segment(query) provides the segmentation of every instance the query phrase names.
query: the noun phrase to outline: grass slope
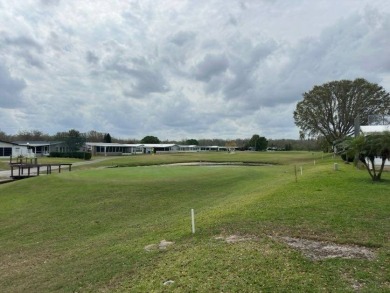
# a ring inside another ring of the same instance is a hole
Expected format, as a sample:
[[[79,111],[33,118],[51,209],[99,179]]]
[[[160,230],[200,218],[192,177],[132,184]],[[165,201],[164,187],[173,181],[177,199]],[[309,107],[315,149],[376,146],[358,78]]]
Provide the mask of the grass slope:
[[[0,186],[0,292],[261,292],[295,291],[306,292],[351,292],[358,290],[365,292],[386,292],[390,290],[389,282],[390,181],[372,184],[365,171],[358,171],[347,165],[341,165],[339,171],[333,171],[333,160],[309,153],[287,153],[261,154],[246,153],[233,155],[221,154],[195,154],[171,156],[144,156],[112,159],[98,164],[131,166],[183,161],[246,161],[277,162],[278,166],[248,167],[217,167],[155,166],[143,167],[87,169],[28,179]],[[334,259],[312,262],[301,254],[268,236],[288,236],[368,246],[376,249],[377,257],[373,260]],[[215,235],[253,235],[253,241],[230,244],[215,239]],[[176,242],[165,251],[145,251],[144,246],[164,240]],[[191,235],[190,208],[196,211],[196,235]],[[294,165],[303,166],[303,173],[295,181]],[[173,280],[174,284],[163,286],[166,280]]]

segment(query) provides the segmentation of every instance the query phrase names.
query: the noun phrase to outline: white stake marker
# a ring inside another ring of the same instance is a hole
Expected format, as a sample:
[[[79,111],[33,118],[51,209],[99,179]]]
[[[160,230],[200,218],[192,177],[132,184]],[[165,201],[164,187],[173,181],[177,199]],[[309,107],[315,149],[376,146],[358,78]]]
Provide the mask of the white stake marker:
[[[191,213],[192,227],[192,233],[195,234],[195,222],[194,209],[191,209]]]

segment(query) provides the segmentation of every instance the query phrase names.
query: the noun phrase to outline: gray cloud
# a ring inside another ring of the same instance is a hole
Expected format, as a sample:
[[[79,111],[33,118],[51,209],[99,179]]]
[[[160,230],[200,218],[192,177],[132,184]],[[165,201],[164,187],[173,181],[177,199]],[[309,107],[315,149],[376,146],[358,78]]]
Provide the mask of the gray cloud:
[[[170,41],[176,45],[180,47],[194,40],[196,36],[197,35],[193,32],[189,32],[179,31],[170,38]]]
[[[59,4],[61,0],[40,0],[40,2],[44,5],[57,5]]]
[[[8,69],[1,64],[0,65],[0,108],[14,108],[22,106],[22,91],[26,88],[26,84],[24,80],[12,77]]]
[[[294,106],[304,92],[319,84],[337,79],[362,77],[378,83],[390,91],[390,5],[387,0],[363,0],[358,2],[327,0],[300,0],[293,3],[282,1],[178,1],[130,1],[91,2],[48,0],[28,0],[24,1],[2,1],[0,13],[0,94],[0,113],[12,107],[12,122],[15,127],[34,127],[50,133],[73,128],[87,131],[92,129],[124,137],[142,137],[152,132],[161,138],[206,137],[247,137],[260,131],[262,135],[273,137],[294,137],[298,132],[292,117]]]
[[[38,42],[32,38],[27,36],[23,36],[11,37],[5,33],[0,34],[0,40],[9,50],[13,50],[17,56],[25,61],[27,65],[40,68],[44,68],[44,64],[40,57],[44,50],[42,45]]]
[[[211,80],[210,79],[214,76],[216,76],[224,72],[228,69],[229,65],[229,60],[223,55],[207,54],[203,59],[202,61],[197,64],[195,70],[195,74],[194,74],[196,79],[206,82]]]
[[[26,63],[28,65],[42,69],[46,66],[45,65],[41,59],[35,54],[30,53],[30,52],[25,51],[23,52],[19,52],[17,55],[21,57]]]
[[[114,72],[122,76],[121,79],[123,79],[123,74],[131,78],[126,79],[126,87],[129,89],[126,89],[122,92],[127,96],[137,98],[143,98],[151,93],[162,93],[168,91],[168,86],[163,76],[158,72],[141,68],[133,69],[124,64],[112,64],[106,67],[106,69]]]
[[[2,38],[2,42],[4,42],[4,44],[14,46],[20,48],[25,48],[32,49],[39,53],[42,53],[43,49],[43,48],[38,42],[31,38],[26,36],[10,37],[6,35],[5,34]]]
[[[378,73],[390,72],[388,66],[390,58],[386,52],[390,51],[389,33],[390,29],[389,14],[378,14],[374,26],[368,22],[367,14],[360,15],[356,14],[345,19],[326,29],[320,34],[318,38],[308,38],[301,41],[294,49],[289,51],[288,59],[289,61],[284,68],[280,75],[280,86],[273,92],[278,93],[285,98],[286,102],[291,101],[298,98],[293,93],[303,92],[311,89],[314,85],[324,83],[332,80],[347,79],[354,79],[358,77],[364,77],[374,82],[380,82]],[[267,100],[267,105],[274,105],[276,102],[275,95],[271,94]]]
[[[97,64],[99,61],[99,57],[97,55],[90,51],[87,51],[86,54],[86,58],[87,62],[93,64]]]

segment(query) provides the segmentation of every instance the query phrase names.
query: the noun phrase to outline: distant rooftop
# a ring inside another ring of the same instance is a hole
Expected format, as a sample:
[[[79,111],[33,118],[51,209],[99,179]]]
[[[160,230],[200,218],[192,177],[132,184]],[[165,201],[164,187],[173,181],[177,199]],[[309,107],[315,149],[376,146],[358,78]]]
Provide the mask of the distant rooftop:
[[[54,145],[62,143],[61,141],[13,141],[14,145],[15,144],[26,146],[31,146],[36,147],[45,146]]]
[[[360,126],[361,131],[365,134],[372,133],[376,133],[386,131],[390,131],[390,125],[369,125],[367,126]]]

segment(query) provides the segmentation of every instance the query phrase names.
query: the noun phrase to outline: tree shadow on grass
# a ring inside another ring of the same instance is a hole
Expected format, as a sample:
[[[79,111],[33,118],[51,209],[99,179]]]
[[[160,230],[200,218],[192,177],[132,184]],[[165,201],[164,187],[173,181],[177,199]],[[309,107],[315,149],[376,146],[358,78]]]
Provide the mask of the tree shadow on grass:
[[[363,178],[360,176],[352,176],[347,180],[352,184],[357,183],[355,184],[360,184],[364,183],[371,184],[386,185],[386,186],[390,185],[390,170],[388,171],[383,171],[382,175],[381,180],[377,181],[373,181],[369,174],[366,170],[354,170],[360,174],[365,174]]]

